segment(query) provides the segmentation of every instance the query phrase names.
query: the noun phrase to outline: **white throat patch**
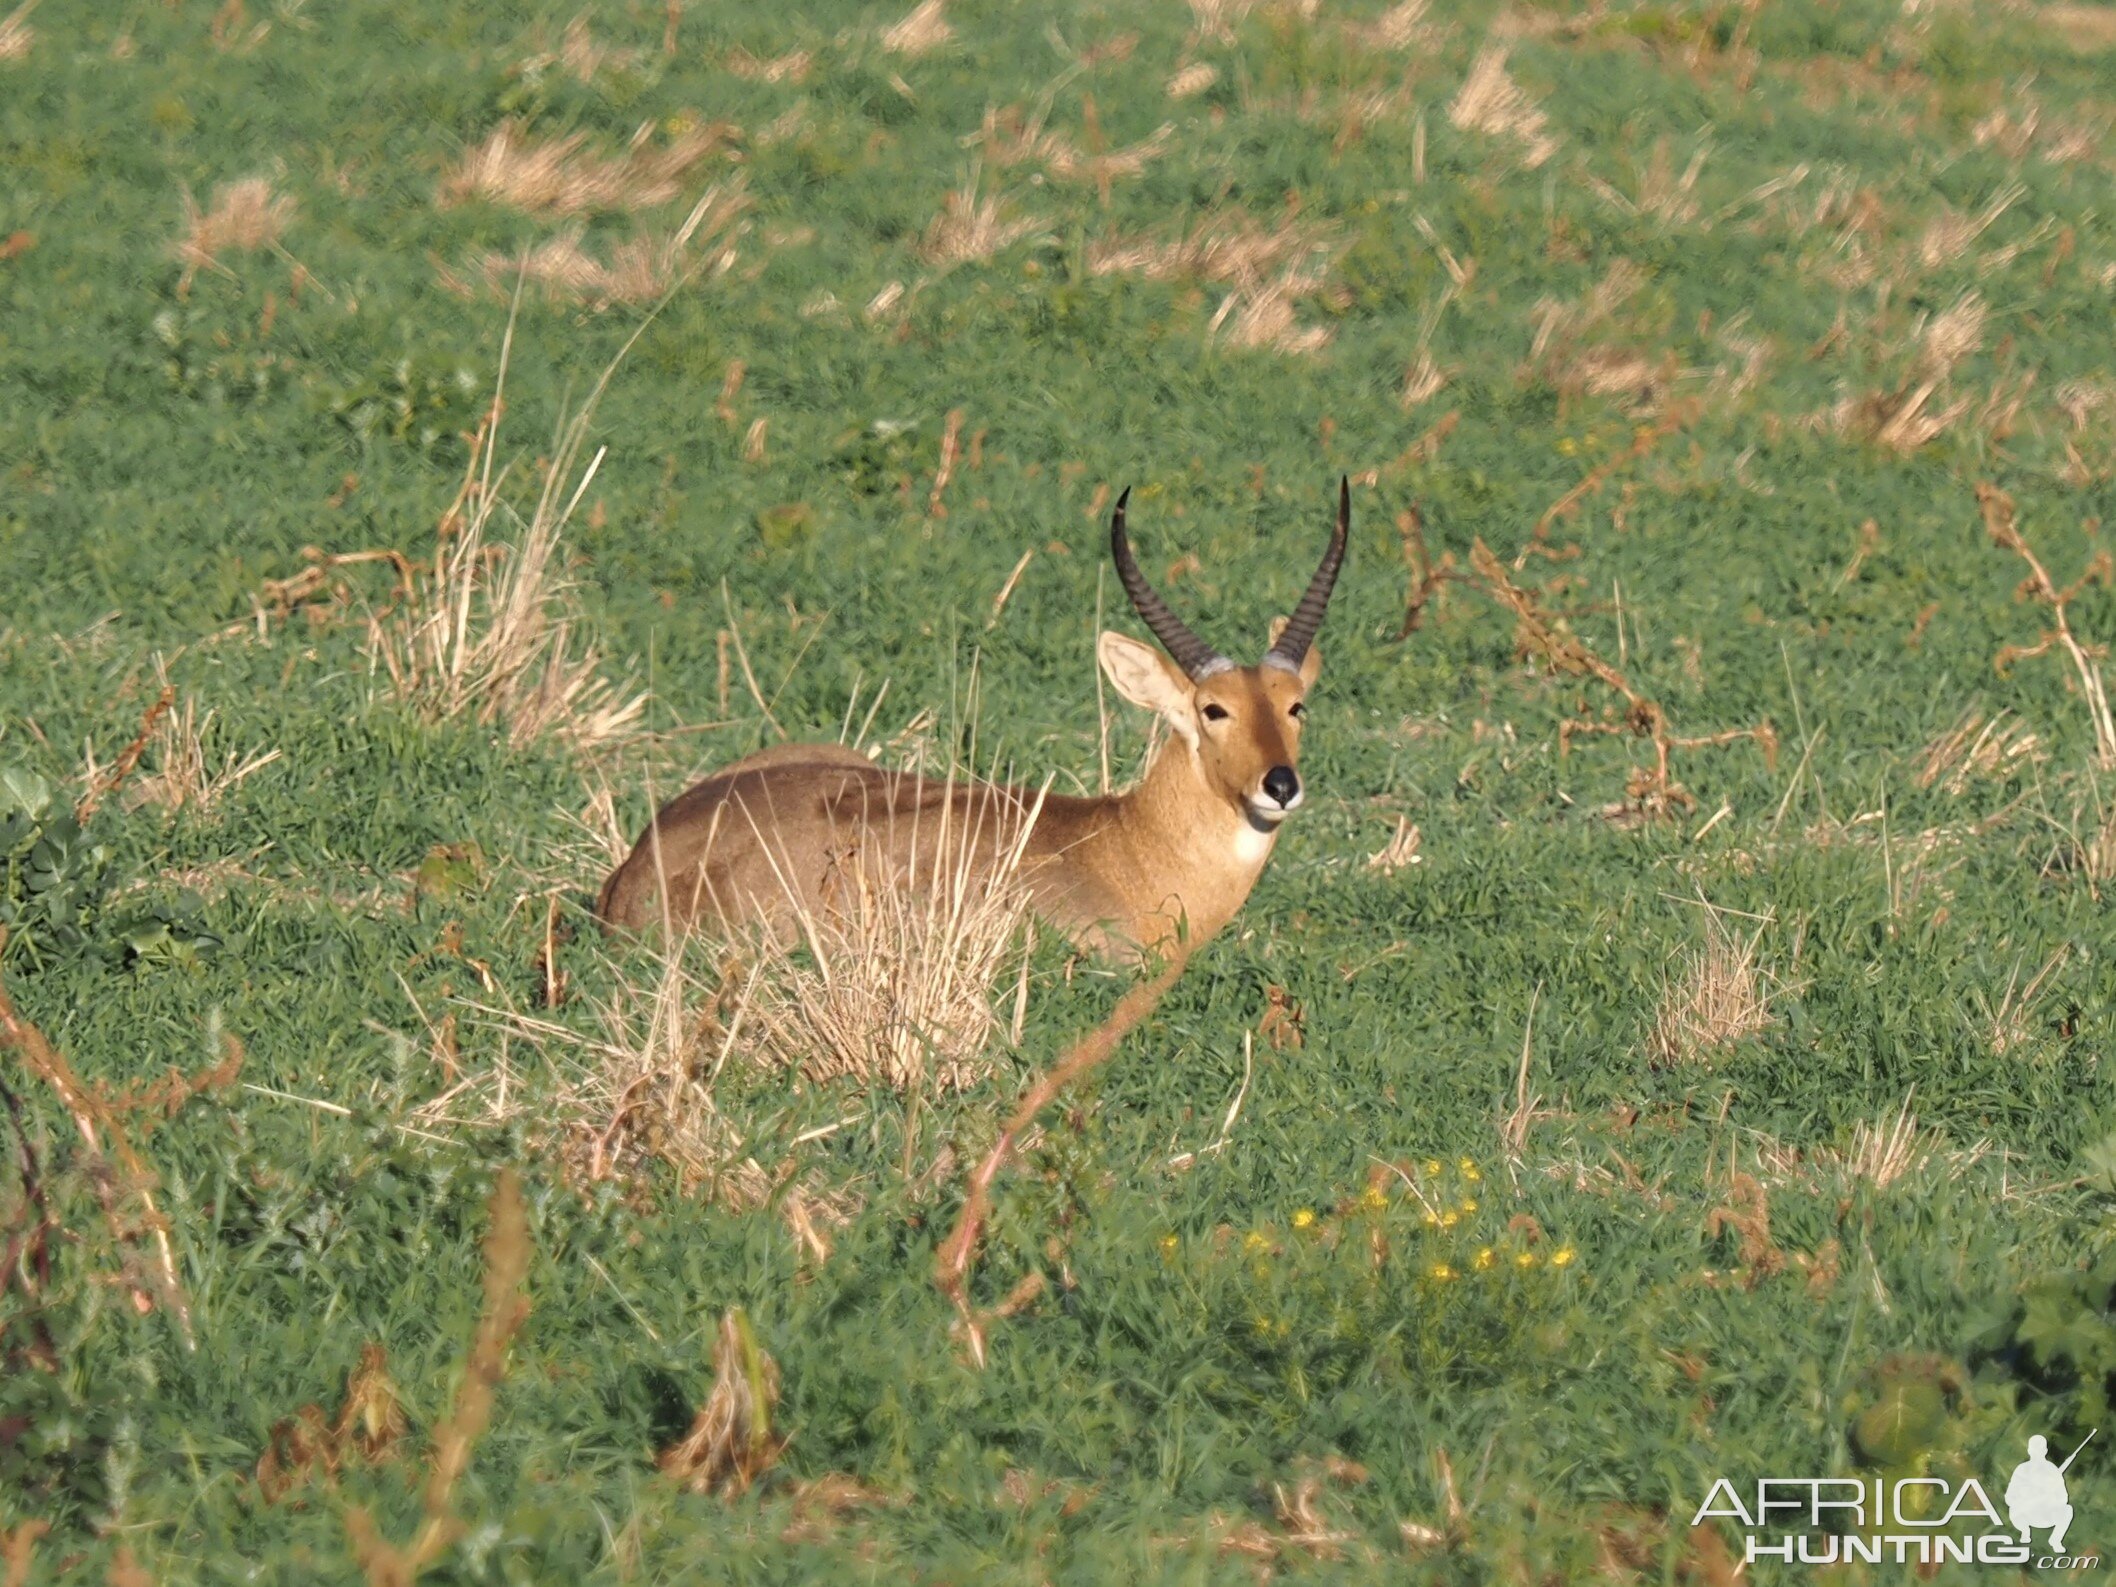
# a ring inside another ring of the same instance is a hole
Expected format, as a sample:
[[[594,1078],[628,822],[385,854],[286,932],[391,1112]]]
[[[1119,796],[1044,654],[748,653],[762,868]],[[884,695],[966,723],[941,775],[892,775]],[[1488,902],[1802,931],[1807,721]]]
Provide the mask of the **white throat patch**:
[[[1245,819],[1238,825],[1234,839],[1233,852],[1238,862],[1250,866],[1261,866],[1270,855],[1277,835],[1276,826],[1260,830],[1256,824]]]

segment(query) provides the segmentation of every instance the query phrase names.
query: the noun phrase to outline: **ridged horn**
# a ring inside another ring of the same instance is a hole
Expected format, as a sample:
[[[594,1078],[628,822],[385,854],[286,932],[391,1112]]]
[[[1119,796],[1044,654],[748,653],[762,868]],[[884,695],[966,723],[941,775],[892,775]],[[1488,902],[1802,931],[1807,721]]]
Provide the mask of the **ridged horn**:
[[[1350,511],[1348,477],[1341,477],[1339,506],[1334,532],[1318,569],[1278,639],[1264,656],[1262,664],[1298,671],[1321,626],[1346,551]]]
[[[1111,524],[1111,550],[1120,581],[1136,612],[1176,664],[1194,681],[1231,669],[1233,664],[1191,631],[1153,589],[1135,560],[1125,529],[1129,487],[1117,500]]]

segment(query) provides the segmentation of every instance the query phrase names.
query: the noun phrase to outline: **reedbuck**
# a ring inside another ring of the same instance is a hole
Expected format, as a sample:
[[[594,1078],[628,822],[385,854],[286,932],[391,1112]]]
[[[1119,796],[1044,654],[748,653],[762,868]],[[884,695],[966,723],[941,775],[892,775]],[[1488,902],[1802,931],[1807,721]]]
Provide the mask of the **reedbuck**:
[[[936,846],[951,841],[981,870],[1015,863],[1035,912],[1086,948],[1122,956],[1200,944],[1218,932],[1243,905],[1272,851],[1280,824],[1304,799],[1297,761],[1305,702],[1321,665],[1314,643],[1345,553],[1349,521],[1349,486],[1342,481],[1335,530],[1311,584],[1256,666],[1239,666],[1194,635],[1147,582],[1128,543],[1123,495],[1111,520],[1111,550],[1124,590],[1161,649],[1112,631],[1098,636],[1099,664],[1120,696],[1158,715],[1170,730],[1138,784],[1121,793],[1086,798],[885,770],[844,745],[776,745],[718,771],[663,807],[600,893],[597,913],[611,926],[681,930],[698,921],[724,929],[759,920],[782,932],[803,914],[828,912],[861,858],[877,857],[898,876],[933,876]]]

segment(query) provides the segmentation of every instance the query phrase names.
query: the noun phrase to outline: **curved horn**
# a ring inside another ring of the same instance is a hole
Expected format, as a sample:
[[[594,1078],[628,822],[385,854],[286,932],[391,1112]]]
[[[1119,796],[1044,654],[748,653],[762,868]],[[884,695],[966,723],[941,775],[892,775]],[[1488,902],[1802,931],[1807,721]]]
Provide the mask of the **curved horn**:
[[[1231,668],[1233,664],[1192,632],[1153,589],[1136,563],[1126,532],[1127,487],[1116,503],[1111,525],[1111,550],[1120,580],[1137,613],[1176,664],[1194,681]]]
[[[1339,509],[1332,537],[1318,569],[1278,639],[1263,658],[1263,664],[1297,672],[1320,628],[1346,551],[1350,511],[1348,478],[1341,477]]]

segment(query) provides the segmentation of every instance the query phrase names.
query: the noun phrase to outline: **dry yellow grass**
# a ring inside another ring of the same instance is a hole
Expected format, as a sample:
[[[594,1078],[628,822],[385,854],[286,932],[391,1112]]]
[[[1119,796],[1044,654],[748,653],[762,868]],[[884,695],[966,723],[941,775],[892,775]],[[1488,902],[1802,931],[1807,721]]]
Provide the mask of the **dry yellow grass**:
[[[1905,456],[1919,450],[1971,411],[1975,399],[1965,394],[1935,403],[1958,367],[1982,347],[1989,312],[1980,294],[1971,289],[1940,313],[1921,317],[1915,326],[1914,371],[1895,392],[1842,397],[1829,412],[1829,423],[1839,434],[1868,439]],[[1988,419],[1999,419],[2005,395],[1996,388],[1986,410]]]
[[[1167,81],[1166,90],[1170,98],[1180,100],[1189,99],[1212,88],[1220,79],[1220,70],[1210,63],[1194,62],[1179,68]]]
[[[1852,1139],[1842,1164],[1848,1176],[1869,1180],[1876,1190],[1884,1190],[1921,1170],[1940,1146],[1941,1138],[1936,1131],[1921,1131],[1917,1117],[1911,1113],[1911,1096],[1907,1094],[1893,1119],[1885,1115],[1872,1121],[1861,1120],[1854,1124]]]
[[[1450,121],[1461,130],[1514,139],[1521,145],[1523,166],[1532,169],[1542,166],[1556,153],[1561,141],[1551,129],[1547,115],[1506,73],[1508,46],[1497,44],[1484,47],[1475,58],[1469,74],[1448,109]]]
[[[2071,47],[2082,53],[2098,53],[2116,48],[2116,10],[2104,4],[2045,4],[2038,9],[2041,20]]]
[[[1268,227],[1238,208],[1206,215],[1182,238],[1164,241],[1135,238],[1107,238],[1090,246],[1088,260],[1092,274],[1138,274],[1153,279],[1199,279],[1230,287],[1211,322],[1208,334],[1225,345],[1310,355],[1326,346],[1334,335],[1328,328],[1299,325],[1294,302],[1328,290],[1334,243],[1330,233],[1289,215]]]
[[[1009,199],[1000,194],[978,194],[979,174],[974,168],[961,187],[946,194],[941,212],[931,220],[921,240],[920,253],[929,263],[946,268],[985,260],[1037,232],[1046,222],[1039,216],[1018,214]]]
[[[1254,8],[1257,0],[1188,0],[1193,16],[1192,40],[1202,42],[1228,43],[1234,39],[1234,30]]]
[[[1048,128],[1041,113],[1025,115],[1016,107],[986,110],[978,140],[984,160],[999,169],[1026,163],[1039,164],[1052,176],[1065,181],[1092,181],[1106,193],[1115,180],[1137,178],[1172,145],[1175,128],[1167,122],[1141,142],[1120,149],[1084,151],[1068,136]],[[1099,144],[1099,128],[1090,120],[1090,144]]]
[[[601,448],[583,465],[580,458],[597,404],[616,365],[605,371],[581,409],[562,425],[520,538],[510,545],[498,536],[505,519],[521,520],[503,498],[504,473],[494,467],[513,330],[511,319],[502,348],[493,404],[475,437],[462,488],[438,529],[433,563],[411,579],[396,607],[369,619],[369,654],[396,694],[436,720],[463,715],[500,728],[516,746],[547,736],[584,749],[608,744],[631,731],[646,697],[615,689],[601,675],[595,650],[577,646],[558,555],[561,538],[603,458]]]
[[[712,1348],[714,1383],[685,1437],[657,1456],[658,1469],[690,1492],[732,1498],[742,1494],[775,1463],[787,1442],[773,1432],[773,1419],[780,1395],[779,1368],[762,1348],[743,1309],[735,1308],[723,1313]]]
[[[29,25],[28,19],[37,7],[39,0],[23,0],[22,4],[0,21],[0,62],[18,61],[26,58],[33,47],[37,36],[34,28]]]
[[[258,176],[216,186],[209,206],[202,211],[188,190],[182,195],[183,227],[174,246],[175,255],[184,267],[178,290],[187,291],[200,269],[226,270],[220,261],[223,254],[275,248],[298,212],[294,198],[274,193],[270,179]]]
[[[487,1072],[453,1089],[481,1093],[475,1115],[482,1124],[520,1118],[528,1106],[538,1109],[533,1121],[550,1129],[550,1146],[584,1181],[626,1180],[661,1162],[674,1170],[681,1185],[739,1209],[756,1206],[768,1196],[775,1182],[750,1154],[742,1134],[720,1113],[713,1093],[745,1030],[746,979],[732,970],[710,991],[690,966],[698,944],[677,940],[650,956],[643,968],[621,964],[608,994],[594,1005],[596,1028],[587,1032],[547,1016],[488,1004],[468,1004],[472,1016],[501,1035],[503,1050]],[[538,1055],[550,1074],[548,1100],[537,1100],[516,1073],[510,1053],[517,1043]],[[430,1103],[424,1117],[437,1125],[464,1118],[468,1100],[451,1097],[449,1111]]]
[[[1762,925],[1746,936],[1726,923],[1725,911],[1705,905],[1704,943],[1682,955],[1675,974],[1665,983],[1648,1047],[1655,1063],[1665,1065],[1705,1063],[1729,1045],[1767,1029],[1771,1021],[1769,983],[1757,964]]]
[[[642,125],[623,154],[613,158],[590,151],[585,133],[541,140],[529,137],[512,121],[503,122],[482,144],[470,150],[439,185],[436,201],[446,206],[477,200],[532,213],[575,214],[636,211],[673,202],[682,195],[686,180],[699,165],[727,144],[736,129],[721,123],[692,126],[663,143],[655,143],[651,126]]]
[[[135,780],[127,798],[129,806],[158,805],[174,811],[188,809],[210,816],[223,798],[243,781],[283,757],[279,748],[243,755],[230,750],[215,768],[203,742],[210,735],[216,713],[209,709],[201,719],[194,700],[186,696],[180,708],[162,714],[154,724],[147,751],[155,769]]]
[[[2017,960],[1995,1005],[1981,991],[1970,994],[1978,1018],[1972,1022],[1995,1055],[2028,1053],[2038,1047],[2049,1023],[2038,1010],[2046,987],[2070,956],[2070,944],[2061,944],[2024,985],[2019,981],[2023,963]]]
[[[813,65],[813,54],[806,50],[796,50],[777,57],[761,58],[738,46],[724,58],[723,65],[733,74],[749,80],[771,83],[790,82],[798,84],[806,79]]]
[[[919,5],[883,33],[882,42],[886,50],[914,59],[938,50],[953,38],[953,30],[945,16],[945,0],[922,0]]]
[[[744,174],[738,172],[702,193],[685,220],[668,237],[636,236],[611,246],[606,258],[598,258],[586,244],[584,230],[576,224],[537,245],[523,256],[489,252],[472,267],[485,288],[494,295],[511,296],[518,282],[533,288],[547,300],[601,307],[616,303],[642,307],[661,300],[700,260],[707,244],[724,244],[710,266],[716,274],[735,262],[734,239],[751,204]],[[469,285],[451,272],[444,272],[444,281],[465,292]]]
[[[1372,49],[1400,51],[1431,42],[1434,32],[1424,21],[1430,0],[1402,0],[1369,24],[1348,26],[1348,34],[1355,42]]]
[[[1029,896],[1018,867],[1041,799],[1024,806],[987,791],[943,804],[926,818],[937,827],[926,856],[903,873],[865,845],[846,855],[832,910],[798,917],[799,954],[769,947],[760,952],[746,1006],[758,1056],[776,1066],[796,1068],[815,1081],[849,1079],[909,1092],[972,1085],[987,1073],[986,1050],[1001,1024],[993,1002],[1002,967],[1021,944],[1028,929]],[[1026,993],[1025,978],[1016,985],[1017,1003]]]
[[[1988,719],[1972,708],[1949,729],[1926,745],[1918,757],[1916,780],[1919,788],[1938,786],[1949,795],[1959,795],[1978,781],[2003,781],[2048,759],[2037,735],[2009,711],[2002,710]]]

